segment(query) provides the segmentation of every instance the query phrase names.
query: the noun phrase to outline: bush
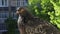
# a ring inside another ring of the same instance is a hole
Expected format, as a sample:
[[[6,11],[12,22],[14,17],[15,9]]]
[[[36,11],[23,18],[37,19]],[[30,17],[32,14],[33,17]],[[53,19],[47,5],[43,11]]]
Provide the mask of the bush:
[[[39,18],[47,19],[45,20],[52,22],[50,23],[56,26],[56,27],[60,29],[60,0],[31,0],[27,1],[29,2],[28,8],[30,9],[30,12],[36,16],[41,17]]]
[[[6,19],[5,22],[7,25],[7,30],[8,30],[7,34],[15,34],[16,24],[16,20],[15,20],[11,17],[10,17]]]

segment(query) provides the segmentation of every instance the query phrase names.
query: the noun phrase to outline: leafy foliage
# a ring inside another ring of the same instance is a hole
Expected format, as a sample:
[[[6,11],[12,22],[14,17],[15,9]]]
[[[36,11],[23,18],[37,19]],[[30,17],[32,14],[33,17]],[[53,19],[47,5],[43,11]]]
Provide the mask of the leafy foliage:
[[[55,25],[60,29],[60,2],[59,4],[60,0],[55,0],[57,1],[51,0],[49,1],[53,4],[55,12],[53,12],[49,13],[51,21],[50,19],[50,22]]]
[[[16,24],[16,20],[15,20],[11,17],[10,17],[6,19],[5,22],[7,25],[7,30],[8,30],[7,34],[15,34]]]
[[[49,21],[54,25],[58,27],[60,30],[60,0],[31,0],[27,1],[29,2],[28,8],[30,9],[30,12],[36,16],[40,17],[41,18],[47,19]],[[49,17],[50,17],[50,18],[49,19]]]
[[[41,18],[43,17],[43,19],[49,20],[49,15],[47,14],[47,8],[46,8],[47,6],[46,3],[43,3],[43,1],[45,1],[45,0],[37,0],[37,1],[36,0],[29,0],[29,4],[28,7],[30,10],[31,13],[34,14],[34,16],[37,16]],[[51,9],[49,9],[50,11]],[[48,3],[48,2],[46,1]],[[45,4],[45,5],[44,5]],[[45,5],[46,5],[46,6]]]

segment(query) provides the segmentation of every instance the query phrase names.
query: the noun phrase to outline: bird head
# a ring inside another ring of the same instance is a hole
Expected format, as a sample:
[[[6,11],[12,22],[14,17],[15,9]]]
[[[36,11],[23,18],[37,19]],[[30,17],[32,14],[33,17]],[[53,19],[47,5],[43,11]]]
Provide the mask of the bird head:
[[[28,10],[24,7],[20,7],[18,8],[17,9],[16,14],[23,16],[27,11]]]
[[[19,7],[16,12],[17,15],[21,15],[19,16],[22,17],[24,19],[33,19],[33,15],[30,13],[26,7]]]

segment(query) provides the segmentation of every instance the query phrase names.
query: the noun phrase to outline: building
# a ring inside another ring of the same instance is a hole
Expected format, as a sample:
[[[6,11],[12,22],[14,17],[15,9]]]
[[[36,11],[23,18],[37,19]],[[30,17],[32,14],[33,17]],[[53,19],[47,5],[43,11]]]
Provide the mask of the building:
[[[27,6],[27,2],[29,1],[26,0],[0,0],[0,21],[1,30],[0,31],[1,31],[4,29],[1,27],[5,27],[2,25],[1,24],[4,24],[4,20],[8,18],[9,16],[9,10],[11,13],[11,15],[15,20],[16,16],[15,18],[16,14],[15,16],[16,8],[22,6]],[[0,34],[3,33],[1,32],[0,32]],[[4,32],[5,31],[3,31],[3,32]]]
[[[0,22],[3,23],[5,22],[3,20],[7,18],[9,15],[9,6],[12,14],[14,13],[16,8],[22,6],[26,6],[27,4],[27,0],[9,0],[11,1],[7,0],[0,0]],[[10,3],[9,4],[9,2],[10,2]],[[12,16],[12,15],[11,14],[11,16]],[[14,17],[14,16],[13,15],[13,17]]]

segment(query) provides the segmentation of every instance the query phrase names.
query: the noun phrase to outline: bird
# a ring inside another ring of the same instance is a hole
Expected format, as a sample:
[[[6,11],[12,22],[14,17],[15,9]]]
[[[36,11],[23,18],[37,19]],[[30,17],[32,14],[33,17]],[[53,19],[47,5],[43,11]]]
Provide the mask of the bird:
[[[26,7],[19,7],[16,12],[17,15],[18,15],[18,20],[17,23],[18,23],[18,29],[19,29],[20,34],[25,34],[26,33],[26,34],[29,34],[29,33],[27,33],[28,31],[27,28],[30,27],[31,30],[32,28],[36,28],[36,27],[40,26],[40,28],[41,30],[40,30],[41,32],[38,33],[37,34],[60,34],[59,30],[50,23],[47,21],[41,18],[33,16],[27,9]],[[33,33],[36,34],[36,32]],[[41,26],[40,25],[41,25]],[[27,30],[27,31],[26,31]],[[35,30],[34,30],[35,31]],[[31,33],[32,34],[32,33]]]
[[[17,7],[16,13],[18,16],[18,21],[17,21],[19,32],[22,34],[24,34],[25,30],[25,26],[27,23],[27,21],[33,19],[33,16],[29,13],[25,7],[19,7],[18,9]]]

